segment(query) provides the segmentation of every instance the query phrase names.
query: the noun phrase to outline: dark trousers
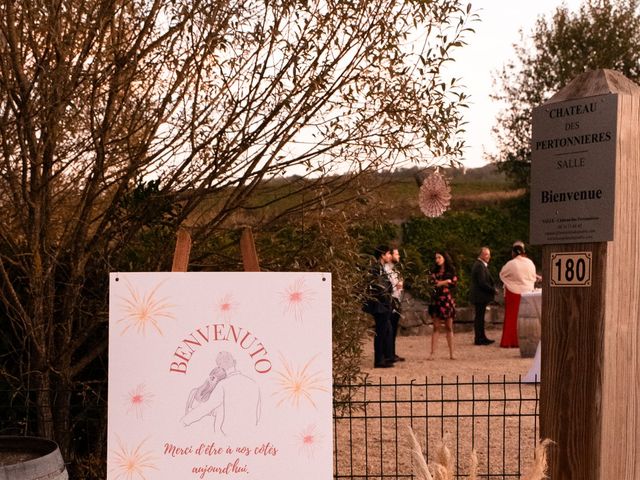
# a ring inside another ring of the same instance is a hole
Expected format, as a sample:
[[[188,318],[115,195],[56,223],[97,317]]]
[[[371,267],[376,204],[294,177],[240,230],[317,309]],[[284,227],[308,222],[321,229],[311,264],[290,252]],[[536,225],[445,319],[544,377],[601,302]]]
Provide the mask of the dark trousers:
[[[391,312],[373,314],[375,322],[374,355],[374,364],[376,365],[390,361],[393,357],[392,355],[393,333],[391,322]]]
[[[401,315],[399,311],[394,310],[391,315],[390,321],[391,323],[392,336],[391,345],[391,350],[390,357],[391,359],[395,358],[396,354],[396,340],[399,323]]]
[[[487,303],[474,303],[475,308],[474,327],[475,338],[475,342],[481,341],[487,338],[485,332],[485,322],[484,320]]]
[[[396,338],[398,335],[398,325],[400,325],[400,312],[395,309],[391,315],[391,356],[388,358],[394,359],[396,355]]]

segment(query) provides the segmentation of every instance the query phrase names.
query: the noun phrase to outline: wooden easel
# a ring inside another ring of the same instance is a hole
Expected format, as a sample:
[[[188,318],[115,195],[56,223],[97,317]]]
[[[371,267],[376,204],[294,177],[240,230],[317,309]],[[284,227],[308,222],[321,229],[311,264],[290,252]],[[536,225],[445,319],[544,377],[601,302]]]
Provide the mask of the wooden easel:
[[[192,242],[190,233],[186,228],[182,227],[178,230],[172,266],[172,272],[187,272],[188,266]],[[244,227],[240,242],[240,246],[244,269],[244,271],[260,272],[259,262],[251,227]]]

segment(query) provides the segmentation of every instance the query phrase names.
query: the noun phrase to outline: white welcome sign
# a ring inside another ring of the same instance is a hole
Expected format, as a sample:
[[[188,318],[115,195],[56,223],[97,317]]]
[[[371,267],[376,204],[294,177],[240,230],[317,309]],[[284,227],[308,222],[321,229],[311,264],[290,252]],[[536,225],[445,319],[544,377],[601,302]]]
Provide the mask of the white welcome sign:
[[[186,480],[191,479],[328,479],[332,475],[331,278],[327,273],[239,273],[112,273],[110,279],[110,324],[108,428],[108,479]]]

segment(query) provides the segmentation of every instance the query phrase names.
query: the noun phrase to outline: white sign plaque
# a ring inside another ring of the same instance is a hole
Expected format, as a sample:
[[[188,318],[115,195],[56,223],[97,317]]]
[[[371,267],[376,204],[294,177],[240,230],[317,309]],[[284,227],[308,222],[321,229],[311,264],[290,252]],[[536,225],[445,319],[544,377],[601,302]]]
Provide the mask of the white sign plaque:
[[[615,185],[617,106],[617,94],[608,94],[549,104],[534,108],[533,115],[531,181],[530,240],[532,244],[564,244],[608,241],[613,240],[613,216]]]
[[[200,480],[227,478],[249,480],[285,478],[325,480],[332,477],[332,419],[331,276],[325,273],[234,273],[112,273],[110,278],[108,440],[107,479]]]
[[[592,252],[563,252],[561,253],[551,253],[551,272],[550,287],[591,287]]]

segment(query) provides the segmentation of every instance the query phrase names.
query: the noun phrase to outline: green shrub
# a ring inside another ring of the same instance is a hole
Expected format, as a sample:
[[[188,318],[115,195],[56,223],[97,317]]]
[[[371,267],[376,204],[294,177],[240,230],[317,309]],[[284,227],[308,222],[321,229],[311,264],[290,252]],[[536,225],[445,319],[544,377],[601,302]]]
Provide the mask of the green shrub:
[[[437,218],[413,217],[402,224],[403,246],[407,252],[406,260],[410,275],[423,279],[427,270],[432,267],[434,252],[440,249],[447,251],[453,259],[459,274],[459,284],[455,298],[460,306],[467,303],[471,267],[478,254],[481,247],[487,245],[492,251],[492,258],[489,267],[494,279],[498,280],[499,269],[511,258],[510,251],[514,240],[529,240],[529,209],[527,197],[502,201],[491,205],[460,211],[449,211]],[[537,265],[540,266],[540,249],[536,247],[528,247],[529,254]],[[422,298],[427,299],[429,290],[424,288],[423,282],[417,282],[416,294]]]

